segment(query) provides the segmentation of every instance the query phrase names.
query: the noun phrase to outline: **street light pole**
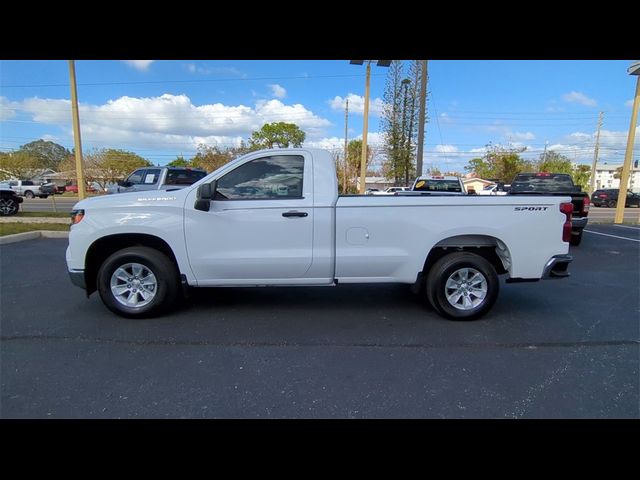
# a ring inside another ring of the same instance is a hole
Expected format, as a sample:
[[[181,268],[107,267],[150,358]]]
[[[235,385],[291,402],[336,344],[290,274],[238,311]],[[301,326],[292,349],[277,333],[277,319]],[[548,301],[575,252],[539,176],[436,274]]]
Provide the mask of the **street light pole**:
[[[74,60],[69,60],[69,65],[71,92],[72,113],[76,166],[76,172],[78,187],[78,196],[80,200],[86,198],[81,144],[79,117],[77,95],[75,68]]]
[[[363,135],[362,142],[361,165],[359,193],[361,194],[365,193],[365,188],[367,161],[367,145],[368,123],[369,101],[370,79],[370,71],[371,61],[368,61],[366,69],[366,76],[365,91],[364,108]]]
[[[637,75],[635,95],[632,108],[631,121],[629,129],[624,163],[620,180],[620,185],[614,223],[619,224],[623,222],[624,216],[624,211],[628,187],[627,186],[632,162],[632,156],[634,144],[636,127],[638,115],[638,110],[640,102],[640,62],[635,62],[629,69],[630,75]]]
[[[423,152],[424,134],[426,111],[426,97],[427,75],[427,60],[422,60],[422,72],[420,90],[420,106],[419,117],[418,136],[416,162],[416,170],[417,176],[422,176],[423,160]]]

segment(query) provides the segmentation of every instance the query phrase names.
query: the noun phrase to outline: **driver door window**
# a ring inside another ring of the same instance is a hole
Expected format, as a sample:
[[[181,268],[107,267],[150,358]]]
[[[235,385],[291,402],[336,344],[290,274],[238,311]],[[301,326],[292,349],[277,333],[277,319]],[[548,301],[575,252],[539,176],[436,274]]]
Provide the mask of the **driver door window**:
[[[299,155],[276,155],[257,159],[244,164],[224,176],[218,180],[215,200],[275,200],[298,199],[303,198],[302,194],[304,167],[304,157]]]
[[[144,174],[146,169],[142,169],[134,172],[127,178],[127,182],[131,183],[132,185],[136,185],[142,183],[143,181]]]

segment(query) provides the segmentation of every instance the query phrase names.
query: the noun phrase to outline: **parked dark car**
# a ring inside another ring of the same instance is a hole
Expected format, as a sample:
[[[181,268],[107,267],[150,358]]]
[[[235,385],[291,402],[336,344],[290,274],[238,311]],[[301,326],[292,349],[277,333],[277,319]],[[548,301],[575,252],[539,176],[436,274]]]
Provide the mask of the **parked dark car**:
[[[23,198],[18,195],[11,188],[9,184],[5,183],[0,183],[0,216],[9,216],[17,214],[19,210],[19,205],[23,202]]]
[[[619,189],[601,189],[594,191],[590,199],[595,207],[603,207],[616,208],[619,194]],[[632,192],[628,191],[625,207],[640,207],[640,195]]]

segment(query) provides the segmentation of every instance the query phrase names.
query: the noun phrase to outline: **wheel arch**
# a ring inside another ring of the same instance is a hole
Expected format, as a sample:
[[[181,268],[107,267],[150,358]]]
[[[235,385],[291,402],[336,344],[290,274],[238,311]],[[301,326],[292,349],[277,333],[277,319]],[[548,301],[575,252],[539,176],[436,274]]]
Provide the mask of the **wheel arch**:
[[[436,243],[428,253],[424,262],[421,274],[425,276],[433,265],[441,258],[450,253],[466,251],[464,252],[474,253],[484,258],[492,264],[498,274],[508,273],[511,266],[511,253],[506,243],[500,239],[491,235],[481,234],[472,234],[468,235],[456,235],[445,238]]]
[[[133,233],[123,233],[119,234],[114,234],[102,237],[94,241],[87,250],[85,258],[85,275],[86,291],[88,296],[97,290],[97,274],[102,264],[109,256],[118,251],[128,247],[141,246],[152,248],[157,250],[166,255],[176,266],[179,272],[179,266],[175,254],[167,242],[161,238],[157,236],[149,234]]]

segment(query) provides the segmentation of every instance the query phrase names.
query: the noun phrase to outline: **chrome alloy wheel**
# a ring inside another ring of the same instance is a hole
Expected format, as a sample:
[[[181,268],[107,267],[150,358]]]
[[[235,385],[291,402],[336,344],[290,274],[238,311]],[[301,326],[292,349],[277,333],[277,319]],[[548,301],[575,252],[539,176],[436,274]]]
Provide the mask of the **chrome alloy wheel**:
[[[158,284],[156,277],[148,267],[138,263],[127,263],[117,268],[113,273],[110,280],[110,285],[113,296],[120,304],[130,308],[140,308],[145,306],[152,302],[157,292]]]
[[[474,268],[462,268],[453,272],[446,281],[445,288],[445,295],[450,305],[460,310],[471,310],[479,306],[484,300],[488,291],[487,281],[484,275]]]

